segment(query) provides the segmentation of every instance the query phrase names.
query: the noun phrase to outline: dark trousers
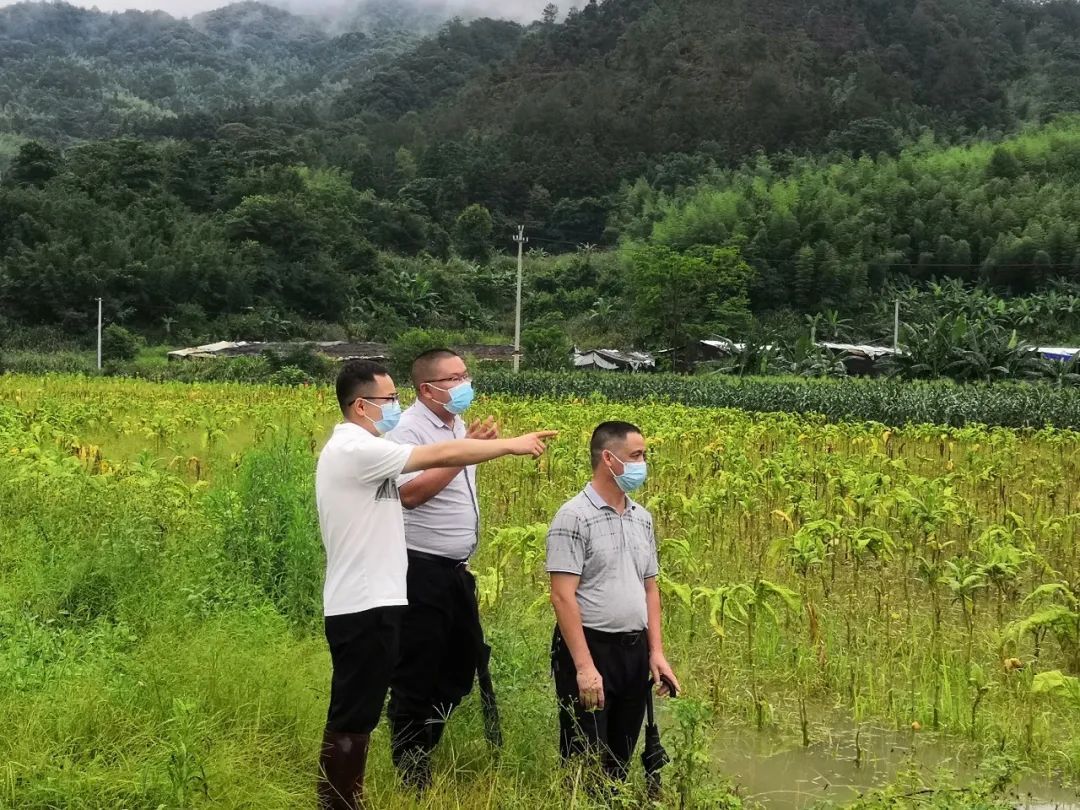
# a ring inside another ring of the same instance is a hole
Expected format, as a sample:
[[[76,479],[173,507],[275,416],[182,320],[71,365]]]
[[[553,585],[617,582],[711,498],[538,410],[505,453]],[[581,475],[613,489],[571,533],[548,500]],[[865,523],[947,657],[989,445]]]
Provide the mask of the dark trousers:
[[[407,585],[409,603],[402,620],[398,661],[392,676],[387,716],[390,723],[393,759],[407,782],[423,788],[430,778],[430,754],[439,741],[449,714],[471,690],[484,640],[479,618],[474,577],[463,564],[452,560],[410,552]]]
[[[649,676],[649,655],[645,632],[612,634],[585,628],[586,641],[594,663],[602,678],[605,703],[603,710],[586,711],[580,701],[575,663],[557,627],[552,644],[552,667],[559,707],[560,751],[564,761],[577,754],[591,754],[597,756],[606,775],[612,779],[625,780],[645,715]]]
[[[378,723],[399,652],[399,640],[401,624],[406,608],[402,606],[369,609],[363,612],[325,617],[324,625],[332,660],[331,694],[326,726],[330,731],[368,735]]]

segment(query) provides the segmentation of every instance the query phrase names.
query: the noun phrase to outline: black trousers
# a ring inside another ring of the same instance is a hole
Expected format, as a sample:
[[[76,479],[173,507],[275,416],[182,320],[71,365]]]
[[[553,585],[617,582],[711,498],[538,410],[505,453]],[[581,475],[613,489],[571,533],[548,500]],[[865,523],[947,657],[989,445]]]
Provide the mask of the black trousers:
[[[394,667],[398,658],[400,626],[406,608],[396,606],[371,609],[363,612],[325,617],[324,625],[332,660],[331,694],[326,726],[330,731],[359,734],[368,734],[375,728],[381,714]]]
[[[611,634],[585,628],[586,641],[595,665],[602,677],[605,705],[603,710],[586,711],[580,701],[575,663],[556,626],[552,644],[552,667],[559,707],[560,752],[564,760],[579,754],[590,754],[598,756],[602,768],[609,778],[623,780],[627,777],[630,761],[643,723],[649,686],[649,659],[646,632]]]
[[[462,562],[410,552],[407,585],[409,603],[402,620],[398,661],[392,675],[387,713],[390,726],[394,761],[405,773],[407,781],[426,782],[430,754],[441,738],[446,720],[452,711],[471,690],[484,640],[479,615],[474,578]]]

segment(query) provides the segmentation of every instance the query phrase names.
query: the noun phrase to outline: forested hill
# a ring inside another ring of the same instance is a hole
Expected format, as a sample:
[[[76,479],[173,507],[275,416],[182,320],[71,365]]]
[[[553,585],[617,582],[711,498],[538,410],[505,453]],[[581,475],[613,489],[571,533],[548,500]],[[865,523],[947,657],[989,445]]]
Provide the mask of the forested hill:
[[[89,335],[89,301],[102,296],[107,317],[143,330],[176,328],[191,338],[341,333],[385,340],[414,325],[506,331],[513,277],[499,257],[514,223],[526,221],[531,247],[564,257],[532,255],[525,318],[615,344],[673,345],[672,336],[649,326],[659,311],[641,291],[665,283],[672,268],[722,273],[690,297],[700,322],[664,315],[700,335],[744,332],[750,318],[795,317],[827,309],[865,325],[889,285],[946,276],[1033,295],[1062,280],[1080,297],[1077,170],[1080,113],[1080,5],[1072,0],[1041,3],[983,0],[665,0],[606,0],[561,18],[554,8],[533,24],[487,19],[447,21],[426,37],[422,13],[395,17],[394,0],[372,0],[350,18],[304,18],[259,3],[238,4],[188,20],[137,12],[109,15],[61,4],[19,4],[0,11],[0,331],[47,325],[68,334]],[[1080,334],[1072,321],[1047,339]],[[623,248],[597,254],[596,243]],[[615,313],[636,313],[618,326]]]
[[[512,57],[466,87],[431,116],[416,143],[475,142],[479,131],[494,185],[514,199],[489,201],[519,211],[528,207],[530,189],[540,209],[548,200],[601,195],[624,179],[644,173],[669,185],[685,180],[711,162],[730,165],[759,150],[895,152],[898,144],[927,127],[949,138],[1012,129],[1019,122],[1080,109],[1080,5],[1072,1],[1040,3],[987,0],[673,0],[612,0],[589,4],[562,24],[537,25]]]
[[[643,175],[661,189],[686,184],[715,166],[732,166],[758,151],[893,153],[928,129],[947,140],[1012,131],[1022,123],[1080,109],[1080,5],[1073,0],[1034,3],[1020,0],[678,0],[607,0],[527,25],[488,19],[449,22],[426,39],[435,19],[416,4],[368,0],[336,20],[301,17],[250,1],[183,21],[158,13],[105,14],[61,4],[23,3],[0,9],[0,162],[21,137],[58,145],[121,135],[213,138],[225,124],[242,124],[261,134],[263,152],[343,167],[381,195],[405,195],[429,210],[446,198],[484,204],[502,221],[524,218],[550,240],[600,241],[620,183]]]
[[[24,2],[0,8],[0,133],[39,139],[58,145],[139,132],[180,115],[202,112],[229,118],[227,110],[268,103],[314,106],[414,46],[421,36],[434,30],[441,19],[406,2],[368,0],[353,7],[351,15],[331,19],[299,16],[262,3],[241,2],[182,21],[161,12],[104,13],[61,3]]]

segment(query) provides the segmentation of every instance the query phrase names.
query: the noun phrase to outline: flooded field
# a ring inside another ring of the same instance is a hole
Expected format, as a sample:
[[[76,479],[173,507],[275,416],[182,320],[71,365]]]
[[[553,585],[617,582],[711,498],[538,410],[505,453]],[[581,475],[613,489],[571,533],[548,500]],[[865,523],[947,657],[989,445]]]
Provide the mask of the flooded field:
[[[925,735],[864,726],[859,732],[851,727],[841,732],[818,729],[816,739],[805,749],[796,737],[737,728],[716,741],[712,750],[714,764],[733,782],[741,796],[776,810],[791,810],[845,804],[870,790],[892,783],[903,772],[916,772],[928,781],[939,781],[944,773],[949,775],[958,792],[980,776],[976,765],[959,752],[957,742]],[[1080,790],[1070,789],[1048,774],[1027,774],[1008,792],[1016,807],[1026,810],[1080,810]]]

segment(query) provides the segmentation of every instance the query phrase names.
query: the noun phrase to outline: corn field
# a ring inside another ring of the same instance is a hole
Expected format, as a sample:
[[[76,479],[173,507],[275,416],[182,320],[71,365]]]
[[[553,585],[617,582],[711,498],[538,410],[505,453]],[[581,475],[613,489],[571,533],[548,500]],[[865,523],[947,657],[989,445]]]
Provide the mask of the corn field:
[[[1080,390],[1045,383],[1005,382],[958,385],[947,381],[909,382],[884,378],[849,378],[761,377],[743,378],[714,374],[690,377],[671,374],[535,373],[516,375],[488,370],[480,380],[489,392],[513,396],[573,398],[626,402],[652,401],[715,408],[734,408],[751,412],[825,415],[831,421],[871,421],[893,426],[930,423],[950,426],[983,425],[1022,428],[1056,427],[1080,430]]]

